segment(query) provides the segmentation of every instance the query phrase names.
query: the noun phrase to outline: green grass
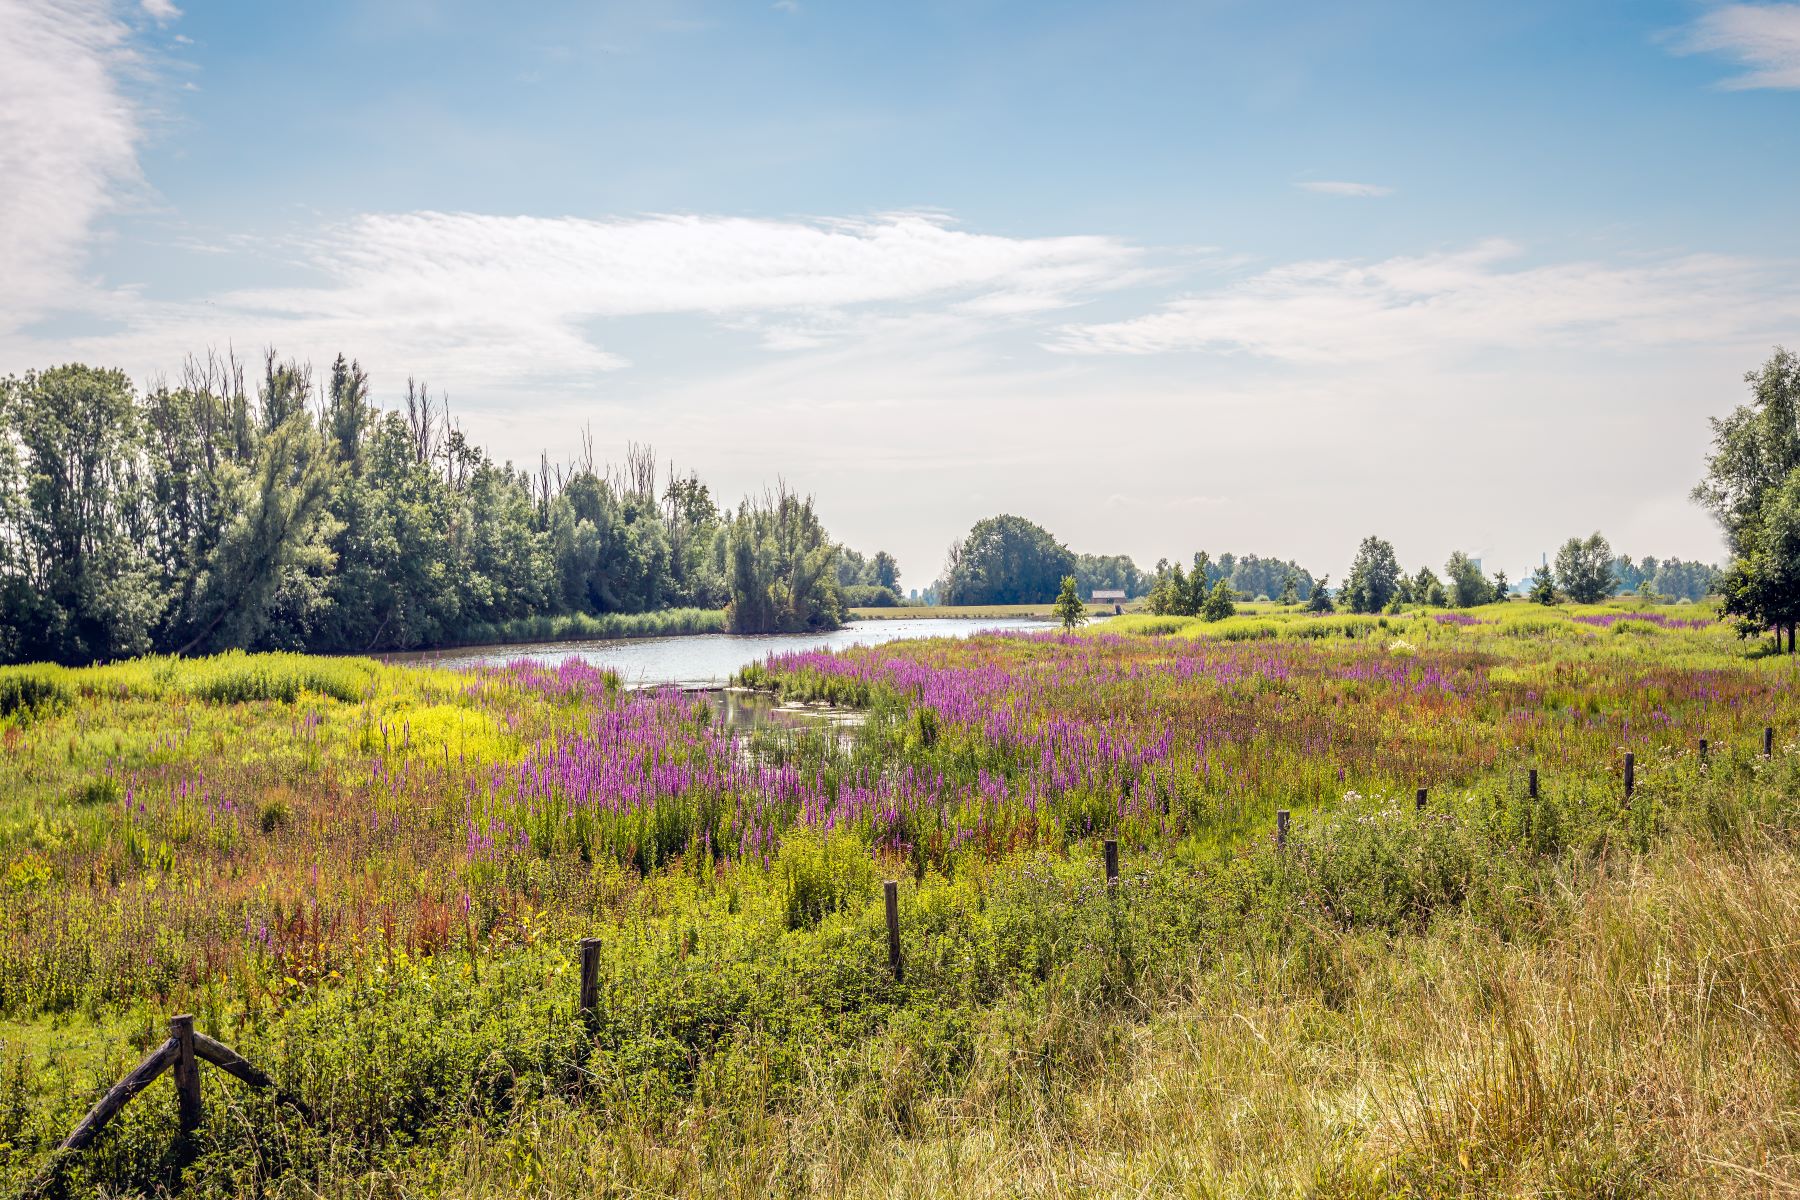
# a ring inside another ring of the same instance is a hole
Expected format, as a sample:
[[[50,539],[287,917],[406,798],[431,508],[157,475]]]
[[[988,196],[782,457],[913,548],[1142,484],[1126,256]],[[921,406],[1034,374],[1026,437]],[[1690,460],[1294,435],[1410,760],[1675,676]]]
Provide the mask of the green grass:
[[[1481,625],[1257,612],[1217,624],[1132,616],[1078,635],[913,643],[765,667],[762,683],[856,695],[872,708],[855,742],[791,732],[721,747],[703,705],[620,694],[604,675],[516,668],[471,674],[302,656],[233,656],[0,672],[30,694],[0,726],[0,1185],[21,1186],[90,1102],[186,1011],[308,1102],[312,1123],[205,1068],[207,1119],[180,1184],[192,1196],[1742,1195],[1800,1189],[1800,702],[1786,658],[1755,658],[1723,628],[1597,627],[1518,603],[1475,612]],[[71,1195],[155,1195],[175,1185],[173,1100],[166,1080],[140,1096],[67,1177]],[[588,1022],[574,1015],[576,940],[601,938],[600,1007]],[[1136,771],[1099,763],[1099,749],[1171,732],[1177,754]],[[898,879],[906,977],[889,977],[880,881]],[[840,815],[827,831],[787,798],[813,778]],[[686,771],[699,781],[634,811],[629,789]],[[1079,769],[1066,784],[1040,766],[1039,734]],[[1639,792],[1621,805],[1616,759],[1637,748]],[[603,805],[576,806],[556,779],[594,779]],[[1105,887],[1100,841],[1121,840],[1122,882]],[[1275,806],[1296,814],[1284,851],[1269,836]],[[873,814],[854,808],[867,771],[877,771]],[[1431,805],[1415,812],[1410,786],[1430,771]],[[1757,754],[1765,720],[1782,733],[1771,760]],[[901,777],[946,781],[922,800]],[[1544,767],[1536,798],[1518,768]]]

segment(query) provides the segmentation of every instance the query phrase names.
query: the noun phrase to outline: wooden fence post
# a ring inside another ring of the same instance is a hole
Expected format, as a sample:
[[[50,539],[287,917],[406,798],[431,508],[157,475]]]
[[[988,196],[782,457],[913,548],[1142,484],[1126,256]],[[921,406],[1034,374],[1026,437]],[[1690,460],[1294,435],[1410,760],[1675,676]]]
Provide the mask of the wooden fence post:
[[[1631,799],[1635,785],[1635,756],[1633,752],[1626,752],[1624,760],[1624,794],[1627,802]]]
[[[1109,890],[1117,885],[1119,872],[1118,867],[1118,845],[1116,839],[1106,839],[1104,843],[1104,855],[1106,880]]]
[[[195,1051],[193,1026],[194,1018],[190,1013],[172,1017],[169,1022],[170,1034],[176,1045],[175,1055],[171,1068],[177,1094],[179,1127],[182,1136],[185,1140],[198,1130],[202,1120],[201,1084]]]
[[[1698,748],[1699,757],[1702,762],[1707,761],[1709,754],[1709,741],[1705,738],[1699,739]]]
[[[591,937],[582,939],[579,944],[580,960],[580,976],[578,1013],[585,1016],[593,1012],[597,1006],[600,939]]]
[[[1765,726],[1763,737],[1763,743],[1762,756],[1766,759],[1772,758],[1773,752],[1774,731],[1772,727]]]
[[[1282,809],[1277,811],[1277,822],[1276,837],[1278,850],[1285,850],[1290,817],[1289,810]]]
[[[1528,797],[1535,800],[1539,798],[1539,789],[1538,772],[1536,768],[1532,768],[1528,770]]]
[[[1416,810],[1423,811],[1427,807],[1428,801],[1428,788],[1421,787],[1416,790],[1415,804]]]
[[[883,884],[890,967],[895,982],[903,982],[904,967],[901,948],[898,902],[897,881],[889,880]]]

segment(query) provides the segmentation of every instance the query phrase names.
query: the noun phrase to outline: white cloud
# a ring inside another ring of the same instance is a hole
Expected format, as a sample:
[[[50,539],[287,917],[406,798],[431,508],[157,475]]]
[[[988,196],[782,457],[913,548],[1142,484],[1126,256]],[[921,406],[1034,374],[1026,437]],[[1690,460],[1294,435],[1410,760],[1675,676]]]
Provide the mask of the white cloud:
[[[159,23],[166,24],[179,18],[183,12],[170,0],[141,0],[141,7],[144,12]]]
[[[1394,195],[1394,188],[1382,185],[1348,181],[1319,180],[1317,181],[1303,181],[1295,185],[1302,189],[1317,193],[1345,197],[1370,198]]]
[[[420,371],[468,388],[552,377],[574,380],[627,365],[625,357],[596,343],[592,326],[601,319],[687,313],[758,337],[771,349],[802,349],[869,332],[875,323],[954,309],[970,327],[990,327],[1062,307],[1091,292],[1139,279],[1141,251],[1110,237],[1013,238],[962,231],[940,216],[903,213],[855,219],[772,220],[703,216],[659,216],[606,220],[422,212],[366,216],[319,233],[294,248],[303,264],[325,280],[314,286],[242,289],[217,294],[198,304],[150,304],[115,296],[100,307],[130,331],[80,349],[98,354],[146,356],[230,341],[326,356],[344,347],[399,372]]]
[[[137,182],[136,149],[141,130],[133,108],[120,86],[120,75],[130,60],[126,31],[103,0],[52,3],[47,0],[0,0],[0,181],[0,263],[4,263],[6,286],[0,290],[0,329],[27,320],[44,306],[63,303],[81,289],[82,261],[96,220],[112,206],[117,188]]]
[[[1735,59],[1746,72],[1723,82],[1722,86],[1734,89],[1773,88],[1800,88],[1800,4],[1784,3],[1763,5],[1731,4],[1710,10],[1700,18],[1677,45],[1685,52],[1721,53]]]
[[[1077,353],[1140,354],[1185,350],[1234,351],[1299,362],[1403,362],[1423,357],[1444,358],[1490,347],[1530,351],[1576,346],[1618,348],[1681,344],[1754,344],[1780,335],[1783,324],[1800,317],[1800,290],[1782,265],[1701,254],[1619,265],[1583,261],[1513,268],[1519,247],[1492,239],[1465,250],[1375,261],[1331,260],[1298,262],[1262,272],[1217,290],[1178,299],[1152,314],[1116,322],[1065,327],[1054,348]]]

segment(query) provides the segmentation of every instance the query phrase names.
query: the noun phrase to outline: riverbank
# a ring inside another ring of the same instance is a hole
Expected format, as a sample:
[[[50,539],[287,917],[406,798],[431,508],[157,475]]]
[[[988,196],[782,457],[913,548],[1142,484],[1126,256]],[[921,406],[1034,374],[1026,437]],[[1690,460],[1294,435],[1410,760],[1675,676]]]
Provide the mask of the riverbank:
[[[641,613],[571,614],[544,616],[470,626],[463,636],[430,646],[433,651],[516,644],[582,641],[600,641],[722,633],[727,632],[726,611],[721,609],[674,608]]]
[[[1055,616],[1052,603],[1035,604],[865,607],[851,608],[849,614],[851,621],[962,619],[1053,620]],[[1087,610],[1090,619],[1114,615],[1112,605],[1088,605]],[[1125,609],[1130,613],[1139,602],[1134,602]]]

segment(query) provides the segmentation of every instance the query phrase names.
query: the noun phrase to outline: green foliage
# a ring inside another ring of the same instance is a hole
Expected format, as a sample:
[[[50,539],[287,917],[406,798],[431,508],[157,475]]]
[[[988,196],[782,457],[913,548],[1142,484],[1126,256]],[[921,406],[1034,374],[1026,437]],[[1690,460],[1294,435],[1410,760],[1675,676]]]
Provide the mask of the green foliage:
[[[19,667],[0,667],[0,718],[16,717],[28,718],[56,711],[74,701],[74,691],[57,668],[39,665]]]
[[[1613,558],[1610,543],[1597,531],[1585,539],[1571,538],[1559,548],[1555,561],[1556,587],[1576,603],[1595,603],[1613,594],[1617,586],[1613,571]]]
[[[150,652],[193,653],[228,649],[342,651],[393,650],[468,643],[531,628],[635,632],[627,617],[667,612],[662,629],[720,628],[719,619],[693,613],[742,612],[742,629],[831,628],[842,618],[842,601],[829,583],[833,554],[810,504],[784,495],[722,513],[698,477],[660,474],[652,452],[633,446],[621,468],[596,467],[586,445],[579,465],[530,474],[493,462],[451,421],[447,406],[410,382],[403,410],[381,411],[370,402],[368,377],[340,355],[325,386],[315,390],[309,368],[269,353],[253,393],[236,359],[191,362],[177,385],[138,395],[120,372],[72,366],[0,380],[0,660],[82,663]],[[894,558],[841,552],[836,568],[854,567],[861,599],[882,603],[899,583]]]
[[[977,521],[967,536],[952,545],[945,571],[942,602],[951,605],[976,605],[1049,602],[1057,596],[1062,578],[1075,574],[1076,557],[1046,530],[1030,521],[1007,513]]]
[[[1086,607],[1077,591],[1077,580],[1071,575],[1062,580],[1060,591],[1053,606],[1053,614],[1065,630],[1072,630],[1087,621]]]
[[[1557,604],[1561,598],[1556,588],[1554,574],[1548,566],[1542,564],[1534,570],[1528,594],[1530,600],[1541,605],[1549,606]]]
[[[1328,588],[1329,576],[1321,576],[1314,584],[1307,601],[1307,611],[1316,614],[1332,613],[1335,607]]]
[[[1464,608],[1492,603],[1495,598],[1495,587],[1482,574],[1478,565],[1464,552],[1458,551],[1452,554],[1446,565],[1446,576],[1449,581],[1447,597],[1449,607]]]
[[[1201,607],[1200,616],[1210,622],[1223,620],[1234,615],[1235,611],[1232,589],[1226,581],[1222,579],[1214,584]]]
[[[1379,613],[1390,603],[1398,588],[1401,572],[1391,544],[1371,535],[1361,543],[1339,599],[1349,611],[1361,613]]]
[[[790,492],[785,485],[756,502],[745,500],[730,527],[731,597],[726,622],[733,632],[795,632],[837,628],[842,624],[845,607],[832,566],[837,553],[814,509],[812,499]]]

